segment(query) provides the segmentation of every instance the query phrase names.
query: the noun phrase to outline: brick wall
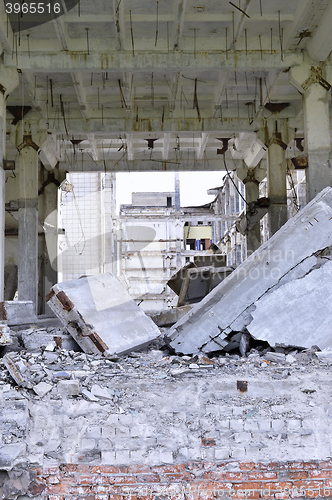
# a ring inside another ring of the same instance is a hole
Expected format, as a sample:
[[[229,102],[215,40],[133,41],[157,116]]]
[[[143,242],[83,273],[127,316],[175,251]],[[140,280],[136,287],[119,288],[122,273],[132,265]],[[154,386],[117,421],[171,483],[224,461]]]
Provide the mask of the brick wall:
[[[37,496],[42,500],[119,500],[128,498],[132,500],[154,500],[162,498],[185,500],[221,498],[248,499],[328,498],[332,498],[332,460],[325,461],[274,463],[191,461],[185,464],[158,466],[133,465],[120,467],[103,465],[97,466],[66,464],[58,467],[34,468],[37,475],[30,487],[30,495]]]

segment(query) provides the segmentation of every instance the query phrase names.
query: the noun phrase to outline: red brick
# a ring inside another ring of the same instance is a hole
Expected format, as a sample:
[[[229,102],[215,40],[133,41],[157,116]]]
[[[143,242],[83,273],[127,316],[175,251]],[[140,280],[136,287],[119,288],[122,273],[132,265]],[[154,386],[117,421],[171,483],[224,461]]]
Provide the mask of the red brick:
[[[278,475],[277,472],[271,472],[267,471],[265,472],[258,471],[254,472],[248,472],[248,479],[251,480],[261,480],[259,479],[265,480],[269,480],[278,479]]]
[[[313,471],[309,471],[309,477],[312,478],[324,478],[322,479],[332,478],[332,470],[311,470]]]
[[[327,479],[325,482],[326,487],[328,488],[332,488],[332,481],[331,479]]]
[[[309,475],[310,474],[306,471],[301,471],[297,472],[289,472],[288,474],[288,478],[291,480],[295,480],[308,479]]]
[[[146,465],[131,465],[129,466],[124,466],[120,467],[120,472],[123,473],[127,474],[134,473],[132,474],[139,473],[149,473],[150,471],[150,467]]]
[[[286,489],[289,490],[293,488],[293,483],[288,481],[278,481],[274,482],[267,482],[263,484],[263,489],[267,489],[273,491],[278,491],[280,492],[286,490]]]
[[[290,496],[290,492],[287,491],[277,492],[274,494],[274,498],[278,499],[279,500],[288,499],[293,497]]]
[[[245,470],[250,471],[256,469],[256,464],[252,462],[248,463],[240,463],[240,468],[241,470]]]
[[[61,495],[49,495],[48,498],[48,500],[64,500],[64,497]]]
[[[242,481],[247,479],[247,474],[244,472],[226,472],[226,478],[227,480],[236,481]]]
[[[306,490],[309,489],[316,489],[323,488],[324,486],[324,481],[312,480],[313,481],[307,480],[309,481],[296,481],[294,482],[294,486],[298,489]]]
[[[58,474],[59,472],[59,467],[55,466],[51,466],[53,467],[32,467],[31,470],[36,471],[37,474],[40,475],[47,475]]]
[[[89,485],[104,484],[108,484],[108,476],[101,475],[97,475],[89,474],[90,475],[84,474],[78,474],[76,473],[73,480],[75,484],[82,485]]]
[[[155,466],[151,468],[151,472],[162,473],[174,473],[181,472],[185,470],[185,466],[184,464],[181,464],[177,465],[171,465],[159,466]],[[150,472],[148,471],[139,471],[142,472]]]
[[[319,462],[319,469],[332,469],[332,460],[328,461]]]
[[[111,476],[106,476],[106,479],[109,484],[131,484],[136,483],[135,476],[127,475],[123,476],[119,475],[115,475]]]
[[[233,484],[233,487],[236,491],[240,489],[245,490],[261,490],[262,488],[262,482],[246,482],[248,481],[244,482],[238,483]]]
[[[138,474],[137,476],[136,474],[136,479],[137,483],[158,483],[160,482],[160,478],[158,474]]]
[[[120,472],[120,471],[119,467],[106,465],[100,465],[98,466],[90,466],[89,468],[89,472],[93,473],[102,474],[116,474]]]
[[[222,471],[208,471],[210,472],[205,472],[203,478],[216,481],[214,480],[225,480],[226,478],[226,472]]]
[[[71,485],[69,489],[69,493],[81,495],[89,495],[90,493],[90,487],[86,485]]]
[[[289,469],[292,470],[310,470],[317,469],[318,467],[318,463],[312,462],[294,462],[289,464]]]
[[[186,472],[184,473],[166,474],[166,479],[168,483],[177,482],[185,482],[192,481],[194,478],[195,480],[195,475],[188,472]]]
[[[62,494],[69,493],[70,488],[72,485],[72,478],[68,477],[63,477],[65,478],[62,478],[61,482],[55,485],[48,485],[46,489],[45,488],[45,493],[49,494]]]
[[[260,463],[258,464],[258,468],[261,470],[266,470],[270,471],[279,470],[280,468],[280,464],[276,462],[272,463],[267,463],[269,464]]]
[[[59,475],[51,475],[46,478],[46,484],[57,484],[61,482],[62,477]]]
[[[94,494],[94,500],[108,500],[109,497],[108,494]]]
[[[312,490],[308,489],[310,490],[306,490],[306,498],[317,498],[319,496],[320,498],[320,489],[316,490]]]

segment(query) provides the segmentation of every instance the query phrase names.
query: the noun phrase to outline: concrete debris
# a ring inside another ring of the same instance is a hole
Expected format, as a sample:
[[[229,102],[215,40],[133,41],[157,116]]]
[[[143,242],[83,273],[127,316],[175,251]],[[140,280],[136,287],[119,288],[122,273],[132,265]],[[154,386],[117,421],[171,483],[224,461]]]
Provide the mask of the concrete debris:
[[[32,351],[40,349],[46,349],[50,346],[54,346],[68,350],[75,350],[80,351],[81,349],[72,337],[66,330],[52,327],[46,328],[31,328],[17,332],[17,335],[25,349]]]
[[[41,398],[42,398],[49,392],[53,389],[53,386],[44,382],[40,382],[40,383],[33,387],[34,392]]]
[[[78,396],[80,393],[80,384],[78,380],[60,380],[57,385],[57,387],[58,393],[64,397],[69,397]]]
[[[327,300],[331,293],[330,262],[330,248],[332,244],[332,189],[327,187],[244,262],[169,330],[167,337],[171,347],[177,352],[185,354],[207,353],[223,349],[229,338],[229,332],[249,332],[255,337],[263,340],[268,339],[273,346],[276,342],[307,347],[317,343],[321,349],[332,344],[332,338],[328,331],[328,325],[331,321],[330,308]],[[316,280],[323,280],[324,291],[320,294]],[[292,316],[294,320],[291,325],[285,326]]]
[[[252,312],[253,320],[247,328],[254,337],[268,342],[272,347],[277,342],[309,348],[314,344],[318,345],[322,350],[332,345],[331,327],[332,319],[332,311],[330,305],[330,299],[332,291],[332,259],[332,255],[317,269],[313,269],[305,276],[286,283],[273,292],[262,297],[256,302],[256,309]],[[271,311],[273,311],[273,322],[271,325]]]
[[[0,470],[0,498],[14,500],[19,497],[27,493],[34,477],[37,473],[30,470],[16,468],[8,471]]]
[[[171,326],[181,319],[184,315],[188,313],[192,307],[191,305],[188,305],[180,307],[175,307],[168,310],[162,311],[161,313],[151,316],[151,318],[158,327]]]
[[[167,284],[179,297],[177,304],[178,307],[199,302],[212,290],[224,280],[234,269],[233,267],[226,267],[226,257],[223,255],[217,255],[211,254],[195,257],[194,261],[187,264],[183,267],[174,275],[170,279]]]
[[[29,380],[30,374],[29,365],[26,361],[16,354],[14,353],[9,353],[4,356],[3,361],[6,367],[15,381],[19,386],[32,388]]]
[[[61,283],[54,285],[48,294],[46,300],[48,304],[83,350],[88,353],[101,354],[108,356],[116,354],[122,355],[135,349],[142,348],[160,335],[160,331],[154,323],[135,302],[126,291],[118,279],[109,273],[102,274]]]
[[[10,326],[14,325],[29,324],[36,322],[37,318],[34,305],[32,301],[5,301],[0,303],[0,320],[5,322]]]
[[[0,346],[4,346],[12,344],[11,332],[7,324],[3,322],[0,322]]]

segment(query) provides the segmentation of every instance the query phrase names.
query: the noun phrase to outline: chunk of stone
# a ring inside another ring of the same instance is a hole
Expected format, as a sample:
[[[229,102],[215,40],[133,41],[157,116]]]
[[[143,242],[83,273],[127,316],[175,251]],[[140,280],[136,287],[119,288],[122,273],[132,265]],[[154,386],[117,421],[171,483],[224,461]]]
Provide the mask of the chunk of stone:
[[[9,326],[16,325],[34,323],[36,322],[37,318],[34,305],[32,301],[5,301],[0,303],[0,320],[6,321]]]
[[[129,295],[119,280],[110,273],[103,274],[60,283],[53,286],[46,298],[48,304],[58,317],[75,340],[86,353],[95,354],[103,354],[107,356],[114,354],[122,355],[135,349],[143,347],[160,335],[159,329]]]
[[[110,400],[114,397],[113,396],[107,388],[99,386],[95,384],[94,384],[91,389],[91,393],[96,397],[100,399],[106,399]]]
[[[190,305],[186,305],[181,307],[175,307],[155,315],[151,316],[151,318],[158,327],[169,326],[173,325],[186,314],[191,310],[192,306]]]
[[[90,401],[95,402],[99,401],[100,400],[96,397],[89,391],[87,389],[83,389],[82,391],[82,395],[87,399]]]
[[[297,279],[306,274],[305,267],[301,265],[307,258],[319,262],[315,254],[332,245],[332,189],[328,187],[321,192],[316,197],[245,261],[188,313],[171,328],[167,336],[170,344],[177,352],[184,353],[211,352],[212,343],[225,342],[227,328],[236,323],[237,331],[242,331],[246,326],[250,333],[255,336],[251,328],[252,318],[252,313],[248,313],[248,309],[255,309],[256,303],[267,293],[273,294],[281,280],[285,284],[291,280],[292,270],[298,266],[302,267],[301,272],[295,273]],[[309,346],[317,342],[312,337]],[[273,322],[276,316],[273,311]],[[295,337],[291,342],[294,346]]]
[[[309,348],[314,344],[318,345],[320,349],[324,349],[332,345],[331,325],[332,315],[330,300],[332,293],[332,261],[328,261],[318,269],[314,269],[305,276],[285,284],[272,293],[264,296],[256,302],[256,309],[252,314],[253,320],[248,327],[251,334],[256,338],[267,341],[272,347],[276,342],[286,344]],[[270,320],[273,314],[273,321]]]
[[[12,353],[8,353],[3,357],[3,361],[7,369],[12,377],[18,385],[27,388],[31,388],[30,378],[31,374],[30,368],[28,363],[17,354],[13,352]]]
[[[78,380],[60,380],[57,385],[57,387],[58,393],[65,397],[79,396],[80,392],[80,384]]]
[[[41,398],[42,398],[53,389],[53,385],[48,384],[45,382],[40,382],[40,383],[33,387],[34,392]]]
[[[286,355],[282,353],[273,352],[269,352],[264,355],[264,359],[266,359],[266,360],[278,363],[284,363],[286,360]]]

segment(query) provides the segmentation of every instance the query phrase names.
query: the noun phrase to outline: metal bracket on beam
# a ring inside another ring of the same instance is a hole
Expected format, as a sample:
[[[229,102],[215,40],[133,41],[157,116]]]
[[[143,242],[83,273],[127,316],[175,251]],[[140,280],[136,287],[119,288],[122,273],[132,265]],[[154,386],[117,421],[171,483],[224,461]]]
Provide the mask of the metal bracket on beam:
[[[280,132],[275,132],[271,138],[266,144],[266,145],[268,148],[272,145],[274,144],[278,145],[283,148],[282,149],[286,150],[287,148],[287,144],[282,141],[282,137]]]
[[[308,79],[302,84],[302,89],[307,90],[312,84],[317,83],[321,85],[326,91],[330,90],[331,86],[322,76],[322,70],[320,67],[316,67],[312,66],[310,71],[310,75]]]
[[[31,147],[36,151],[38,152],[40,148],[39,147],[32,139],[32,136],[30,135],[24,135],[23,138],[23,142],[16,148],[20,151],[24,149],[26,147]]]

